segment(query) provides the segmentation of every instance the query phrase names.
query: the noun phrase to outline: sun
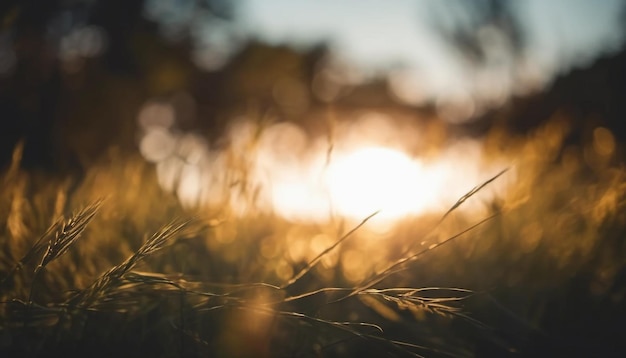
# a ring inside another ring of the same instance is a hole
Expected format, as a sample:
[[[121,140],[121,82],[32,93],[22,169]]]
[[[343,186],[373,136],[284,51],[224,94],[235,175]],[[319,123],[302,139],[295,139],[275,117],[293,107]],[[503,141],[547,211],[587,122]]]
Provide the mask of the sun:
[[[244,152],[247,163],[245,175],[247,185],[255,190],[239,192],[228,183],[242,173],[240,168],[232,164],[232,152],[211,151],[204,142],[193,136],[174,136],[165,129],[153,129],[150,133],[169,138],[174,143],[167,148],[152,145],[150,136],[145,137],[141,148],[146,159],[156,161],[159,182],[166,190],[175,192],[185,207],[191,208],[229,205],[237,215],[253,215],[258,212],[274,214],[289,221],[300,222],[327,222],[338,218],[359,221],[377,212],[372,221],[393,225],[400,220],[445,210],[483,177],[482,170],[492,170],[481,165],[481,150],[471,143],[448,148],[435,157],[415,157],[400,149],[355,141],[335,147],[329,159],[327,147],[311,139],[300,129],[283,124],[267,134],[268,138],[260,140],[254,151]]]
[[[339,155],[330,163],[325,176],[325,181],[333,208],[340,215],[357,219],[366,217],[376,211],[380,211],[377,217],[388,219],[393,219],[420,212],[434,200],[439,186],[434,173],[427,171],[419,161],[411,158],[404,153],[393,149],[382,147],[365,147],[343,155]]]

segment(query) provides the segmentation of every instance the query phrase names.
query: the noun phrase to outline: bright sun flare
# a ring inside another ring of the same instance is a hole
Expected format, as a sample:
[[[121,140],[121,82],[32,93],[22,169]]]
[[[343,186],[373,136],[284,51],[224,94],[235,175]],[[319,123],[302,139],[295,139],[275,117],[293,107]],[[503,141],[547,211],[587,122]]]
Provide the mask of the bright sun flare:
[[[404,217],[444,210],[470,189],[472,184],[484,180],[484,172],[494,172],[481,164],[481,150],[474,142],[459,143],[444,150],[436,160],[425,160],[413,158],[403,151],[381,146],[368,146],[354,142],[333,151],[331,161],[327,162],[327,146],[309,139],[302,129],[292,124],[281,123],[266,130],[254,151],[248,153],[245,145],[235,145],[229,152],[212,151],[198,135],[179,135],[162,126],[148,126],[140,148],[146,159],[157,163],[158,182],[167,190],[176,192],[183,205],[193,207],[226,204],[242,215],[255,211],[272,212],[288,220],[322,222],[336,216],[356,220],[361,220],[378,211],[373,221],[391,223]],[[254,140],[241,129],[233,132],[234,143],[247,143]],[[242,180],[239,176],[243,174],[236,163],[237,154],[246,159],[243,166],[247,168]],[[240,188],[231,186],[232,182],[246,182],[253,190],[239,192]],[[167,142],[166,146],[156,144]]]
[[[393,219],[406,215],[419,212],[432,203],[439,186],[435,173],[424,169],[420,162],[412,159],[403,153],[392,149],[381,147],[367,147],[346,155],[336,157],[329,167],[325,178],[333,208],[339,214],[354,218],[363,218],[380,209],[379,218]]]

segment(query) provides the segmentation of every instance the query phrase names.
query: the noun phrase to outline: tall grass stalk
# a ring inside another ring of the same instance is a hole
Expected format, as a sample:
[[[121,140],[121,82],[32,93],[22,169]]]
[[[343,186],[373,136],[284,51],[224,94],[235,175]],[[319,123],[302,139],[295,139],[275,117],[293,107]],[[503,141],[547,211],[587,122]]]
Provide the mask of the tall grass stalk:
[[[21,268],[32,261],[39,260],[33,275],[27,301],[23,302],[16,297],[4,304],[9,322],[21,321],[23,327],[54,325],[59,332],[89,329],[89,321],[104,322],[108,320],[92,316],[102,313],[114,321],[117,314],[151,325],[166,321],[161,327],[173,328],[176,339],[172,345],[181,357],[196,346],[209,347],[215,344],[210,337],[203,336],[204,322],[217,324],[234,312],[246,312],[267,317],[272,323],[256,334],[266,340],[274,340],[287,324],[311,326],[317,331],[317,335],[331,337],[321,341],[320,351],[344,344],[352,339],[387,347],[398,353],[421,357],[426,353],[448,356],[458,356],[458,354],[433,347],[429,347],[389,336],[382,325],[366,318],[333,319],[320,312],[352,297],[360,297],[367,308],[370,304],[374,312],[381,313],[381,305],[392,304],[395,310],[424,310],[440,316],[462,318],[479,326],[478,322],[464,313],[458,304],[473,295],[472,291],[456,288],[378,287],[385,279],[403,270],[427,252],[450,242],[475,229],[495,216],[490,216],[450,237],[431,248],[406,255],[378,273],[374,273],[355,286],[325,285],[319,289],[320,280],[311,274],[321,261],[333,253],[378,213],[373,213],[331,243],[283,282],[275,283],[263,281],[231,283],[211,282],[204,277],[199,279],[180,273],[141,271],[139,265],[165,248],[180,249],[179,245],[172,247],[180,238],[188,236],[197,219],[183,219],[175,220],[157,230],[119,264],[114,265],[62,300],[34,303],[34,285],[48,266],[68,252],[103,207],[103,200],[97,200],[64,220],[60,219],[43,233],[4,279],[4,283]],[[460,199],[442,216],[440,223],[467,200],[505,172],[502,172],[473,189]],[[147,318],[161,311],[165,312],[162,318]],[[216,230],[219,226],[207,225],[203,230]],[[432,292],[443,297],[431,297]],[[185,244],[193,244],[191,240],[185,240]]]

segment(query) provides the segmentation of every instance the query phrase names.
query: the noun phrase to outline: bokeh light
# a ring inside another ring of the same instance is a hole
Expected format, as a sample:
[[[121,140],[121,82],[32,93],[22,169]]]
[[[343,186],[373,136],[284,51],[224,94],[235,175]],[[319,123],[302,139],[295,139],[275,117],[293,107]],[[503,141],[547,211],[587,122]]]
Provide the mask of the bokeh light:
[[[83,66],[86,59],[97,57],[105,51],[107,46],[107,36],[105,31],[101,28],[94,25],[78,27],[72,28],[69,32],[60,38],[58,52],[58,57],[62,62],[64,70],[69,73],[73,73],[79,71]]]
[[[397,1],[199,0],[91,1],[55,1],[40,7],[14,2],[0,18],[0,95],[4,164],[0,211],[6,216],[1,259],[4,308],[0,338],[0,349],[31,345],[33,356],[49,348],[58,353],[98,341],[136,342],[136,350],[153,347],[155,356],[217,355],[222,356],[352,356],[396,354],[386,349],[375,354],[364,340],[347,337],[354,331],[391,339],[409,337],[407,349],[433,345],[459,349],[449,356],[484,355],[481,350],[526,348],[529,356],[552,346],[544,337],[575,341],[593,340],[591,356],[607,356],[597,351],[623,322],[624,276],[625,177],[622,158],[626,136],[624,18],[618,23],[617,9],[626,10],[625,0],[590,1],[492,0]],[[79,205],[104,196],[106,201],[76,245],[54,248],[72,233]],[[156,255],[152,234],[160,223],[187,217],[194,219]],[[450,322],[450,313],[494,323],[495,330],[470,331]],[[47,268],[28,257],[67,252]],[[54,325],[37,326],[40,311],[59,318]],[[444,300],[424,302],[412,295],[436,295]],[[601,317],[591,329],[585,314]],[[432,289],[446,285],[475,291]],[[92,299],[113,309],[94,309]]]
[[[175,137],[164,128],[155,128],[146,133],[146,134],[141,140],[139,148],[141,153],[148,161],[155,162],[161,161],[173,154],[177,141]]]
[[[396,121],[391,116],[376,112],[363,112],[353,121],[337,125],[336,132],[331,143],[325,135],[307,133],[303,127],[293,122],[279,122],[269,125],[261,125],[245,118],[234,120],[227,135],[229,146],[211,150],[209,141],[197,134],[180,130],[171,106],[167,103],[148,102],[139,113],[138,120],[143,130],[139,148],[146,159],[156,163],[159,181],[164,189],[175,193],[185,207],[194,208],[226,205],[235,213],[246,215],[255,212],[273,213],[287,220],[302,222],[327,222],[336,216],[356,222],[378,211],[373,221],[383,228],[406,217],[444,210],[475,185],[510,165],[505,161],[487,161],[483,155],[480,143],[475,141],[459,141],[438,150],[436,156],[426,149],[421,155],[414,143],[420,139],[427,140],[418,129]],[[495,190],[485,194],[491,197],[503,192],[507,185],[501,185]],[[603,144],[607,141],[603,132],[598,132]]]

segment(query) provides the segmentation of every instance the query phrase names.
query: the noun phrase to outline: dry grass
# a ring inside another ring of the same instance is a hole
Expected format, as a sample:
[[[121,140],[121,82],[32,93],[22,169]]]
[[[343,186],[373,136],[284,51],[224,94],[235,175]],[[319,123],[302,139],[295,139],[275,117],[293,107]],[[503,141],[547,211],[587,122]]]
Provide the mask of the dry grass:
[[[623,229],[624,174],[610,165],[584,172],[581,162],[572,164],[564,153],[545,163],[535,155],[545,149],[543,140],[520,143],[526,152],[517,166],[521,180],[501,201],[485,203],[491,213],[479,219],[462,212],[463,204],[504,173],[500,173],[463,195],[446,213],[400,224],[396,235],[382,247],[373,245],[366,232],[369,216],[356,226],[341,230],[341,225],[295,224],[265,213],[241,217],[227,216],[228,209],[189,213],[182,209],[174,196],[160,191],[151,168],[137,158],[122,159],[115,153],[90,169],[76,190],[67,182],[20,170],[20,146],[16,150],[12,166],[3,174],[0,198],[0,265],[1,289],[0,352],[11,355],[63,354],[67,355],[240,356],[340,356],[369,354],[399,356],[472,356],[480,354],[477,341],[486,340],[508,352],[524,344],[524,339],[540,332],[542,303],[551,300],[550,286],[582,268],[614,276],[624,267],[624,259],[614,251],[613,233]],[[513,317],[525,337],[503,342],[493,329],[490,313],[479,318],[481,305]],[[521,298],[502,305],[496,287],[508,287],[507,293],[519,293]],[[359,278],[348,277],[346,265],[356,262],[363,267]],[[616,256],[602,262],[596,259],[611,252]]]

